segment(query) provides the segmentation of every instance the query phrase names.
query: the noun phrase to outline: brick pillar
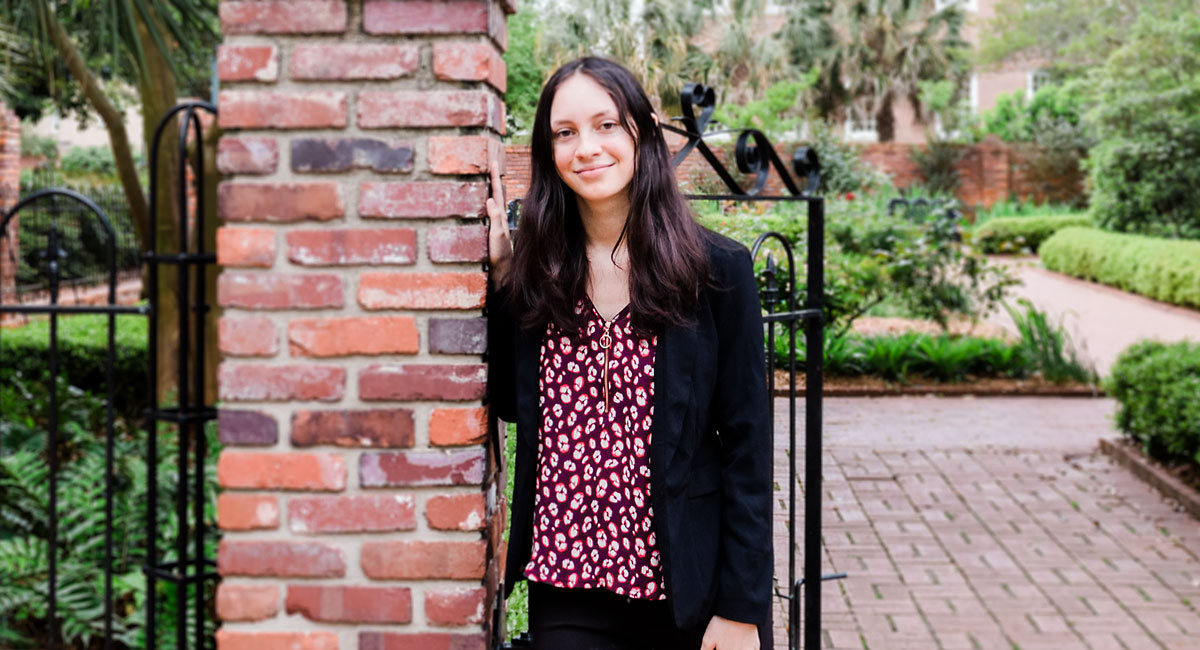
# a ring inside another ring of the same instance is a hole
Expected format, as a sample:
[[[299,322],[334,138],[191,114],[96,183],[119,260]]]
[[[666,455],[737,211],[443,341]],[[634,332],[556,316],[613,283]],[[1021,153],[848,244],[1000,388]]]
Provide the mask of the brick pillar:
[[[485,649],[496,582],[501,509],[485,434],[484,297],[485,230],[482,223],[489,153],[502,157],[505,16],[515,10],[510,0],[402,1],[362,0],[223,0],[219,9],[225,39],[218,56],[221,128],[218,165],[228,180],[220,186],[219,276],[221,440],[219,522],[225,534],[219,551],[218,644],[222,650]]]
[[[19,197],[20,151],[21,130],[19,118],[5,105],[0,102],[0,215],[15,205]],[[11,302],[15,300],[15,282],[18,258],[16,253],[19,249],[17,216],[10,222],[7,235],[0,244],[0,294],[3,298],[2,302]],[[11,314],[6,320],[15,319]]]

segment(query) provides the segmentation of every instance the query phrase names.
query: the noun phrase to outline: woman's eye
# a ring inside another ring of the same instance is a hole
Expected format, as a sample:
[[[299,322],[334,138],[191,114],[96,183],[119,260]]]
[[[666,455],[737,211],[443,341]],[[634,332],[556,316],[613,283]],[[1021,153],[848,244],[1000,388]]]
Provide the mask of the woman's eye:
[[[572,133],[570,130],[564,129],[558,131],[554,134],[556,139],[563,139],[570,136]]]
[[[616,122],[609,121],[611,122],[605,122],[600,125],[600,129],[605,131],[613,129],[617,126]]]

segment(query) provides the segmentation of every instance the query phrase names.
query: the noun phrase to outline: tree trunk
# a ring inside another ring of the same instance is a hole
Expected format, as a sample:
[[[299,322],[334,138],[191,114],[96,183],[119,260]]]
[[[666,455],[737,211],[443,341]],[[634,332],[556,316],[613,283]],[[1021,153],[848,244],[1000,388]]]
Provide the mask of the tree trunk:
[[[892,93],[888,92],[881,99],[878,111],[876,115],[876,130],[879,142],[892,142],[895,137],[895,119],[893,107],[894,102]]]

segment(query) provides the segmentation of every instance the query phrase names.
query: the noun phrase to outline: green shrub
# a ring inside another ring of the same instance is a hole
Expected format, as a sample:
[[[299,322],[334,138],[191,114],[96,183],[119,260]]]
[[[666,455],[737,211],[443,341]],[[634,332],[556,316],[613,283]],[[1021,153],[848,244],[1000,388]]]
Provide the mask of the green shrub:
[[[112,177],[117,173],[115,159],[109,146],[95,146],[93,147],[73,147],[64,155],[60,163],[62,172],[70,176],[89,176]]]
[[[1095,281],[1176,305],[1200,308],[1200,242],[1163,239],[1139,235],[1107,232],[1097,229],[1072,227],[1063,229],[1043,243],[1039,251],[1041,260],[1046,268],[1078,277]]]
[[[1037,310],[1028,299],[1020,299],[1017,304],[1022,308],[1021,312],[1005,303],[1004,306],[1020,333],[1021,354],[1029,359],[1033,365],[1046,380],[1056,383],[1065,383],[1071,381],[1094,384],[1098,378],[1094,369],[1084,364],[1062,326],[1062,322],[1051,324],[1044,313]]]
[[[1137,442],[1150,456],[1166,461],[1184,461],[1200,465],[1200,380],[1200,342],[1184,342],[1169,344],[1153,341],[1142,341],[1127,348],[1119,357],[1106,384],[1106,390],[1119,402],[1115,425],[1130,439]]]
[[[1003,217],[991,219],[974,229],[975,244],[985,253],[1035,253],[1043,242],[1060,229],[1075,226],[1089,227],[1093,224],[1087,215],[1064,215],[1023,217]]]
[[[1005,217],[1038,217],[1060,215],[1074,215],[1080,213],[1079,209],[1069,204],[1053,203],[1038,203],[1017,198],[1011,198],[997,203],[986,209],[981,209],[976,212],[975,225],[979,226],[994,218]]]

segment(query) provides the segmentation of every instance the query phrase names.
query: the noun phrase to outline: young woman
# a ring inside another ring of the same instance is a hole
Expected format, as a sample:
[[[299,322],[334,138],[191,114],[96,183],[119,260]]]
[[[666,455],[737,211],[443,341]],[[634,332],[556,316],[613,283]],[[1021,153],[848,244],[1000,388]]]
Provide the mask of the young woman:
[[[698,226],[678,189],[666,143],[649,99],[630,72],[609,60],[587,57],[566,64],[549,79],[539,99],[532,135],[531,185],[524,202],[514,248],[508,236],[500,178],[493,160],[489,244],[493,289],[489,295],[490,405],[501,419],[517,423],[517,445],[505,583],[507,596],[519,579],[530,580],[529,618],[534,648],[562,650],[601,648],[751,650],[768,646],[773,559],[771,517],[771,441],[760,306],[747,248]]]

